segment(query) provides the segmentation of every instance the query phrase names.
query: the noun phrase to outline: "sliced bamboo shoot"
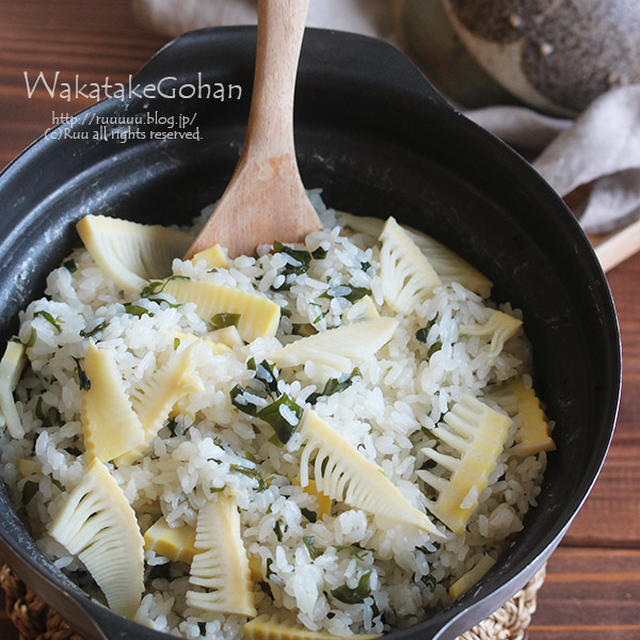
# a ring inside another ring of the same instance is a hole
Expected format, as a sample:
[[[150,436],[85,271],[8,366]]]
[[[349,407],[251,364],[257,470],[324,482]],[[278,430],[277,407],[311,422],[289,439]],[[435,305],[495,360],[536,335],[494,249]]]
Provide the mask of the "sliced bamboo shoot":
[[[259,583],[265,579],[264,574],[262,567],[262,563],[260,555],[255,554],[249,554],[248,558],[250,573],[251,578],[254,583]]]
[[[204,320],[209,321],[216,315],[221,313],[236,314],[240,316],[237,326],[239,334],[245,341],[250,342],[259,337],[271,337],[275,335],[280,318],[280,306],[273,302],[259,295],[239,290],[223,285],[219,285],[207,282],[186,280],[172,280],[167,282],[164,292],[172,296],[180,303],[195,303],[199,314]]]
[[[86,373],[91,383],[90,389],[82,392],[82,422],[86,452],[102,461],[109,461],[125,454],[144,442],[144,431],[139,419],[133,410],[112,351],[99,349],[90,341],[84,364]]]
[[[206,334],[202,336],[197,336],[193,334],[176,331],[170,331],[166,333],[173,339],[173,344],[174,350],[188,345],[199,344],[207,346],[210,350],[212,356],[231,353],[231,348],[224,344],[211,339],[211,334]],[[175,417],[181,414],[187,415],[193,418],[196,413],[189,409],[190,398],[188,394],[183,394],[176,402],[170,413],[170,417]]]
[[[244,640],[346,640],[345,636],[338,636],[325,632],[314,632],[290,623],[280,622],[276,614],[272,615],[264,614],[248,622],[244,626]],[[349,640],[371,640],[381,637],[383,634],[355,634],[348,636]]]
[[[486,299],[490,296],[493,283],[479,271],[466,261],[447,247],[434,239],[420,232],[412,230],[411,237],[430,262],[443,283],[457,282]]]
[[[148,280],[163,278],[171,273],[172,260],[183,255],[193,241],[193,237],[189,234],[177,231],[158,225],[145,225],[125,220],[101,216],[87,215],[78,222],[76,228],[86,248],[100,268],[121,288],[129,292],[138,292],[146,286]]]
[[[459,331],[460,335],[468,335],[486,337],[491,337],[491,343],[489,353],[489,358],[495,358],[502,352],[504,345],[518,330],[522,325],[522,321],[509,315],[496,310],[484,324],[472,325],[459,325]]]
[[[348,228],[357,233],[368,235],[374,238],[378,238],[384,226],[385,222],[382,218],[355,215],[340,211],[336,211],[336,221],[341,225]]]
[[[428,484],[438,491],[438,499],[428,503],[428,509],[458,536],[464,532],[467,522],[478,506],[478,497],[487,486],[489,477],[497,465],[498,458],[502,451],[511,421],[508,417],[494,410],[468,394],[444,416],[445,425],[441,424],[431,432],[444,443],[459,453],[459,457],[442,453],[430,447],[421,450],[426,456],[450,472],[448,480],[425,469],[416,473]]]
[[[359,322],[365,320],[372,320],[380,318],[380,315],[372,298],[367,295],[357,302],[347,311],[346,316],[349,322]]]
[[[153,550],[158,554],[172,561],[178,561],[191,563],[195,552],[195,532],[193,528],[186,525],[178,527],[170,527],[163,516],[148,529],[144,535],[145,550]]]
[[[536,454],[542,451],[550,451],[555,450],[556,446],[550,435],[549,423],[533,388],[527,388],[521,377],[507,383],[500,388],[492,392],[489,397],[504,409],[510,416],[519,418],[520,425],[515,435],[515,446],[510,450],[513,454],[524,457]]]
[[[137,523],[135,514],[116,482],[102,463],[94,457],[80,483],[69,495],[63,507],[53,521],[49,531],[52,537],[65,547],[70,554],[78,556],[104,593],[111,609],[121,615],[132,618],[137,611],[144,588],[143,579],[143,539]]]
[[[142,455],[164,424],[174,406],[182,396],[188,393],[202,390],[202,383],[199,377],[194,374],[191,348],[187,347],[171,356],[154,374],[146,378],[132,393],[132,402],[133,408],[141,423],[144,433],[144,438],[141,444],[116,459],[117,465],[133,463]]]
[[[267,359],[274,362],[281,368],[303,365],[308,359],[321,369],[323,375],[327,376],[333,373],[346,373],[351,371],[354,365],[366,360],[376,353],[390,340],[398,325],[398,321],[391,318],[382,317],[372,320],[365,320],[352,324],[342,326],[300,339],[268,355]]]
[[[450,586],[449,591],[450,596],[455,599],[460,597],[472,587],[479,582],[494,565],[496,561],[486,553],[472,569],[465,574]]]
[[[318,505],[317,515],[319,520],[323,518],[326,515],[331,515],[332,502],[331,498],[320,491],[314,480],[308,480],[308,484],[304,488],[304,492],[313,497],[316,498]]]
[[[188,591],[186,595],[187,606],[203,611],[229,613],[252,617],[256,615],[248,558],[242,541],[239,514],[236,504],[231,497],[221,493],[216,498],[205,505],[199,510],[195,542],[196,553],[191,564],[190,583],[195,586],[203,587],[209,591]]]
[[[394,218],[390,217],[385,224],[380,237],[382,244],[380,255],[382,290],[385,301],[397,312],[405,314],[411,313],[416,306],[428,298],[434,288],[441,284],[440,279],[429,261],[407,234],[397,223]]]
[[[402,224],[402,227],[425,255],[431,264],[443,283],[457,282],[485,298],[489,297],[493,283],[486,277],[462,258],[447,247],[431,237],[416,229]],[[349,227],[358,233],[363,233],[376,238],[380,235],[385,221],[377,218],[356,216],[342,212],[337,212],[337,220],[339,224]]]
[[[191,260],[194,264],[199,260],[204,260],[209,268],[227,268],[228,264],[226,258],[224,250],[220,245],[216,244],[209,248],[195,254]]]
[[[231,352],[231,348],[222,342],[217,340],[209,333],[201,336],[197,336],[194,334],[171,330],[172,331],[167,332],[170,337],[179,341],[176,345],[181,346],[190,345],[196,343],[204,344],[211,348],[211,353],[214,355],[218,355]]]
[[[233,349],[235,346],[243,346],[244,342],[235,326],[230,326],[212,331],[207,334],[207,338],[215,342],[224,344]]]
[[[317,490],[337,501],[343,502],[349,506],[392,519],[407,525],[414,526],[435,535],[441,535],[427,516],[415,508],[386,477],[380,467],[366,458],[312,410],[308,410],[303,419],[301,433],[306,443],[301,457],[300,470],[300,485],[305,488],[309,482],[309,466],[312,457],[315,453],[314,477]]]
[[[30,459],[19,459],[17,465],[18,470],[20,474],[24,478],[39,479],[42,477],[42,473],[40,464],[36,460]]]
[[[3,356],[0,362],[0,409],[10,435],[14,438],[20,438],[24,437],[24,430],[19,416],[17,411],[13,394],[19,381],[21,375],[26,361],[25,352],[25,347],[20,343],[9,341]]]

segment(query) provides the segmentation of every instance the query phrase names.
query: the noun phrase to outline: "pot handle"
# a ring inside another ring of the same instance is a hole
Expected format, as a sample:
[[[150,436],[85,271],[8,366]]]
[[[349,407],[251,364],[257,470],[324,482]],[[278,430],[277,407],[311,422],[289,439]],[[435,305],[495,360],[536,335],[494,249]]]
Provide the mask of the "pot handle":
[[[306,28],[300,60],[298,81],[303,87],[316,86],[322,90],[331,85],[354,87],[357,91],[374,93],[397,92],[423,100],[427,99],[435,108],[452,108],[410,59],[392,45],[382,40],[357,34],[323,29]],[[149,83],[157,84],[161,79],[173,76],[178,80],[190,78],[190,82],[198,72],[215,82],[244,84],[248,89],[253,80],[256,40],[255,26],[209,28],[188,32],[167,43],[136,74],[134,80],[142,85]],[[250,90],[244,90],[242,99],[248,101]]]
[[[300,68],[304,82],[306,76],[316,74],[328,77],[339,86],[355,86],[359,92],[369,91],[378,93],[394,92],[428,100],[434,107],[451,109],[450,105],[441,94],[437,91],[418,67],[400,50],[386,41],[358,34],[318,29],[307,29],[303,44]]]

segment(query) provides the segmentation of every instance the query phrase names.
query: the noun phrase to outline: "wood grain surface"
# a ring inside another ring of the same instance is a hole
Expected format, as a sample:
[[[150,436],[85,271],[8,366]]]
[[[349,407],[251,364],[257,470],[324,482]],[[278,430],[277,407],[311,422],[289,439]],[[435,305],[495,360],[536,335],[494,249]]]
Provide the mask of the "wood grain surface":
[[[611,271],[609,279],[620,317],[624,355],[623,398],[618,426],[611,450],[594,490],[549,564],[547,580],[540,593],[538,608],[529,634],[530,640],[567,640],[575,638],[617,640],[640,639],[640,254]],[[52,111],[72,113],[90,104],[78,101],[68,104],[39,91],[30,100],[26,99],[23,72],[61,71],[61,80],[69,80],[78,72],[87,81],[101,81],[108,75],[114,81],[122,80],[142,65],[168,39],[146,31],[134,22],[127,0],[0,0],[0,167],[6,164],[50,125]],[[18,638],[5,615],[0,617],[0,639]]]

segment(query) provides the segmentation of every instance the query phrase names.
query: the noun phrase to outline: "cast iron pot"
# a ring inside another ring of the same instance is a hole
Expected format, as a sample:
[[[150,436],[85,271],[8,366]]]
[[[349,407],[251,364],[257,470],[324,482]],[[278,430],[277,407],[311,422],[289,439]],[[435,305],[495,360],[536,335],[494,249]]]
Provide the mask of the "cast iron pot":
[[[485,618],[523,587],[554,550],[587,495],[602,464],[613,432],[619,399],[621,364],[617,319],[606,280],[586,237],[563,203],[533,169],[513,151],[450,108],[405,56],[381,41],[343,33],[311,30],[305,35],[296,100],[296,143],[305,185],[322,188],[327,204],[356,214],[395,218],[423,230],[449,246],[494,280],[494,297],[524,309],[525,329],[534,346],[535,383],[557,425],[554,435],[558,450],[551,454],[538,507],[530,512],[522,532],[484,580],[453,605],[409,629],[393,631],[388,637],[406,640],[451,639]],[[255,28],[231,28],[190,32],[167,45],[134,78],[143,85],[171,76],[165,87],[198,81],[240,84],[243,99],[220,102],[204,99],[109,99],[81,113],[83,122],[59,126],[53,139],[39,139],[0,175],[0,261],[0,306],[3,310],[0,332],[2,342],[16,330],[18,311],[43,292],[45,277],[79,241],[73,223],[86,214],[109,214],[146,222],[185,223],[205,205],[220,196],[238,157],[247,118],[255,48]],[[160,638],[169,637],[124,619],[88,598],[39,552],[2,487],[0,494],[0,534],[6,559],[22,578],[87,638]],[[68,138],[70,133],[93,132],[97,116],[157,113],[164,115],[196,114],[204,141],[97,141]]]

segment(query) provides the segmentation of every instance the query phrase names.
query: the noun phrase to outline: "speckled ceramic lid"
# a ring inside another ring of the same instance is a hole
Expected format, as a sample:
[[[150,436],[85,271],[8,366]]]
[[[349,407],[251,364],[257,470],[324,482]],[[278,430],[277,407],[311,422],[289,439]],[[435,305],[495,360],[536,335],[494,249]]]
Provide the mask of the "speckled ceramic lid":
[[[577,112],[583,109],[596,97],[613,87],[640,82],[640,3],[634,0],[484,0],[478,3],[467,0],[444,0],[445,6],[459,36],[476,59],[494,78],[519,97],[534,106],[562,112]]]

